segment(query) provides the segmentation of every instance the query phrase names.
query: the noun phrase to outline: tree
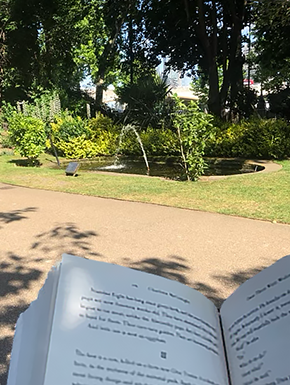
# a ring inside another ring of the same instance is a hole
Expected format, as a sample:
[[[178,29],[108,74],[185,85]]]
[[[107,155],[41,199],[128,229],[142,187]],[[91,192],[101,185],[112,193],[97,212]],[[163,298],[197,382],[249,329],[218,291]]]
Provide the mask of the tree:
[[[120,33],[128,11],[128,2],[122,2],[118,1],[117,3],[113,0],[107,0],[102,7],[98,9],[102,11],[102,16],[104,23],[105,33],[103,34],[103,38],[101,42],[101,53],[98,57],[96,54],[96,59],[98,66],[94,80],[96,85],[96,106],[100,106],[102,102],[103,93],[105,86],[106,77],[113,65],[117,54],[117,39]],[[99,51],[100,47],[99,43],[95,38],[95,51]]]
[[[289,45],[290,25],[290,5],[288,0],[272,1],[261,0],[255,4],[253,9],[255,13],[254,32],[255,36],[255,44],[254,46],[256,54],[255,59],[257,68],[256,73],[256,78],[262,84],[262,89],[267,90],[267,98],[270,104],[270,111],[277,116],[280,116],[290,120],[290,49]]]
[[[26,73],[26,77],[20,75],[14,65],[13,58],[13,54],[19,50],[22,54],[20,54],[21,58],[21,63],[25,65],[27,63],[25,53],[26,46],[24,45],[18,48],[17,41],[12,37],[16,34],[17,25],[13,17],[13,9],[15,1],[13,0],[1,0],[0,25],[0,109],[4,99],[10,99],[15,95],[21,95],[21,83],[30,77],[30,72]],[[12,89],[12,95],[10,94]]]
[[[90,9],[83,25],[83,35],[87,37],[87,41],[82,44],[81,48],[78,52],[80,57],[79,62],[86,68],[86,72],[91,78],[96,87],[96,106],[98,110],[102,103],[103,92],[110,83],[120,84],[119,83],[125,84],[132,83],[142,76],[154,73],[158,62],[157,57],[149,61],[146,55],[146,50],[145,37],[142,31],[143,26],[141,13],[139,12],[140,4],[140,0],[125,0],[121,2],[117,0],[91,0],[88,6]]]
[[[76,50],[79,57],[76,59],[79,65],[83,67],[87,76],[90,76],[96,88],[96,97],[95,104],[98,110],[102,107],[103,92],[109,84],[115,80],[119,71],[120,63],[120,40],[122,40],[122,34],[125,23],[129,16],[130,9],[135,6],[135,0],[127,0],[122,2],[115,0],[92,0],[87,3],[88,14],[81,24],[82,43],[80,47]]]
[[[290,5],[289,1],[285,0],[276,1],[272,0],[261,0],[255,3],[254,11],[255,15],[254,27],[255,41],[256,62],[258,65],[258,79],[263,83],[263,87],[273,91],[278,91],[290,85],[290,47],[289,43],[290,29]]]
[[[146,34],[152,43],[152,55],[158,54],[169,58],[167,65],[173,68],[194,74],[198,66],[208,78],[209,88],[208,106],[210,111],[216,115],[222,115],[228,101],[232,110],[236,105],[239,95],[243,88],[243,73],[242,69],[244,60],[242,52],[242,29],[246,25],[248,9],[247,0],[191,0],[163,2],[156,0],[143,0],[143,11],[146,24]],[[222,85],[219,86],[218,68],[222,68]]]
[[[0,110],[1,112],[1,107],[3,96],[3,91],[5,79],[5,73],[7,66],[7,36],[6,38],[8,28],[9,20],[9,11],[10,9],[8,0],[7,1],[3,1],[1,5],[0,22]]]
[[[87,9],[84,5],[83,0],[67,0],[63,1],[57,0],[45,1],[28,0],[24,2],[20,0],[3,0],[6,6],[5,11],[6,16],[0,16],[5,22],[1,30],[1,40],[5,40],[5,45],[1,52],[1,65],[3,61],[3,51],[6,59],[3,67],[6,74],[10,74],[10,85],[6,82],[5,91],[6,99],[13,101],[30,97],[33,93],[47,89],[57,89],[66,92],[78,90],[80,80],[83,75],[82,71],[78,66],[75,59],[75,48],[81,44],[80,23],[85,16]]]
[[[103,91],[126,67],[129,61],[131,70],[131,81],[133,77],[133,61],[139,63],[141,57],[145,55],[144,45],[137,49],[141,34],[137,32],[138,26],[138,0],[125,0],[121,2],[117,0],[34,0],[2,0],[4,12],[0,16],[0,40],[1,44],[0,53],[0,89],[4,89],[6,100],[13,101],[25,99],[30,99],[32,95],[38,95],[47,90],[57,90],[61,96],[64,108],[67,94],[71,100],[75,96],[80,97],[80,79],[90,75],[96,87],[96,105],[98,109],[101,104]]]
[[[130,75],[130,83],[134,82],[134,71],[133,67],[140,63],[145,64],[145,70],[139,72],[143,74],[147,71],[152,73],[152,65],[148,71],[148,64],[144,56],[144,47],[141,43],[140,38],[141,34],[138,30],[138,21],[141,25],[140,15],[138,11],[138,0],[124,0],[121,2],[117,0],[106,0],[101,3],[103,4],[96,9],[97,20],[103,20],[103,28],[101,37],[93,38],[95,55],[95,65],[96,69],[93,78],[96,85],[96,105],[99,106],[102,101],[103,91],[110,82],[116,81],[116,78],[124,80],[124,73]],[[154,65],[157,63],[155,59]]]

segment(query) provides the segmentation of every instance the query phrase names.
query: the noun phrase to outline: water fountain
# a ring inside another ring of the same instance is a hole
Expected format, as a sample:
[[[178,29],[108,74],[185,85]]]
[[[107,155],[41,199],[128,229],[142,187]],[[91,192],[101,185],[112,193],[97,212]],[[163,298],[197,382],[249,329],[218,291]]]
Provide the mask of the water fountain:
[[[121,174],[123,173],[141,175],[148,175],[148,171],[147,164],[144,168],[144,157],[140,155],[141,156],[122,156],[119,160],[118,156],[110,157],[102,157],[92,160],[87,161],[82,163],[82,170],[94,171],[107,171]],[[224,159],[206,158],[208,167],[205,171],[204,176],[211,176],[230,175],[257,172],[263,170],[264,166],[241,159]],[[175,180],[184,180],[184,170],[180,164],[180,158],[177,156],[151,156],[150,161],[150,176],[162,177]]]
[[[90,171],[99,170],[120,173],[144,175],[156,176],[176,180],[184,180],[184,171],[180,164],[180,160],[178,156],[151,156],[150,160],[151,168],[150,169],[145,150],[139,134],[134,125],[128,124],[122,128],[119,138],[118,146],[114,157],[99,157],[93,160],[82,162],[81,169]],[[212,159],[207,159],[208,167],[205,174],[206,176],[219,175],[230,175],[251,172],[261,171],[264,167],[260,165],[250,163],[244,160],[232,159],[222,159],[214,158]],[[136,137],[142,151],[142,156],[122,156],[121,162],[119,158],[124,137],[129,131],[132,131]],[[146,166],[146,172],[144,168],[144,161]]]
[[[127,132],[132,131],[135,135],[142,151],[142,153],[147,170],[146,174],[149,175],[150,173],[150,169],[146,153],[142,142],[139,134],[136,129],[134,125],[128,124],[122,128],[119,138],[119,141],[115,156],[114,164],[100,168],[100,169],[107,170],[116,170],[121,169],[125,167],[125,165],[119,163],[119,154],[121,149],[122,143],[124,136]]]

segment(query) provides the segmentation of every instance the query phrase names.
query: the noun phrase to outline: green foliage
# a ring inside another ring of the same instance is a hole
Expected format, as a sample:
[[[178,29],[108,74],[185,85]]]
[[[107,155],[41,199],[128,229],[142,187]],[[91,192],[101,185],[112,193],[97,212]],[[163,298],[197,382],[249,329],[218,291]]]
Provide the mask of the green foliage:
[[[73,159],[88,158],[94,157],[100,155],[108,155],[113,154],[116,150],[116,145],[118,134],[115,127],[110,119],[100,114],[88,122],[84,121],[79,117],[73,117],[67,114],[65,114],[56,118],[56,123],[51,123],[53,142],[59,153],[67,158]],[[47,140],[47,147],[50,148],[50,144]]]
[[[57,91],[46,91],[39,95],[35,95],[31,96],[32,102],[23,101],[21,102],[17,102],[16,105],[18,107],[13,106],[9,103],[3,102],[1,107],[0,122],[2,121],[7,122],[10,115],[17,111],[17,112],[22,113],[26,116],[34,117],[41,120],[46,124],[52,122],[56,115],[60,115],[61,111],[61,106],[59,97]]]
[[[54,121],[55,117],[59,116],[61,112],[61,106],[59,97],[57,92],[51,92],[47,91],[39,95],[32,97],[33,103],[29,103],[25,101],[17,102],[17,111],[27,117],[35,118],[42,121],[44,125],[46,134],[50,139],[49,145],[52,145],[51,130],[50,122]],[[7,104],[4,107],[4,114],[6,117],[7,121],[12,113],[12,116],[15,109],[11,105]],[[55,155],[58,163],[59,163],[57,155],[54,148]]]
[[[157,130],[150,127],[145,131],[140,134],[143,145],[147,154],[152,155],[174,155],[178,154],[179,150],[179,145],[178,138],[175,132],[169,129],[161,129]]]
[[[52,134],[55,142],[60,141],[58,140],[68,141],[73,138],[79,137],[83,135],[86,138],[90,138],[91,132],[85,121],[78,117],[74,117],[66,113],[61,116],[56,117],[55,122],[51,122]]]
[[[109,117],[105,116],[100,113],[98,113],[95,118],[90,119],[88,123],[88,126],[91,131],[92,135],[95,136],[99,135],[101,131],[113,132],[117,132],[118,128],[117,127]]]
[[[235,105],[232,108],[232,112],[241,119],[244,118],[248,118],[252,115],[254,114],[255,107],[254,107],[257,103],[258,102],[257,93],[255,90],[250,89],[246,87],[245,87],[239,91],[237,97]]]
[[[206,110],[208,107],[207,103],[208,101],[209,91],[208,80],[208,76],[200,72],[196,78],[193,78],[191,85],[191,90],[192,90],[194,94],[198,96],[198,103],[200,107],[202,110]]]
[[[116,148],[115,144],[116,140],[116,135],[105,131],[100,134],[96,140],[87,139],[84,135],[72,138],[67,141],[60,139],[56,144],[58,151],[65,157],[69,159],[74,159],[91,158],[95,157],[99,155],[112,155]]]
[[[11,143],[15,146],[16,151],[19,151],[20,155],[28,158],[32,162],[36,160],[40,154],[44,151],[45,147],[46,136],[44,123],[40,120],[34,117],[26,116],[21,113],[14,112],[8,119],[9,127],[9,135]]]
[[[52,138],[55,146],[60,154],[68,158],[89,158],[100,155],[111,155],[115,153],[117,149],[118,139],[120,135],[120,128],[109,118],[100,114],[86,122],[78,117],[75,118],[67,114],[56,117],[55,123],[51,123]],[[157,130],[150,127],[139,132],[145,151],[149,155],[172,155],[178,153],[179,149],[179,145],[178,138],[175,132],[169,129],[161,129]],[[129,155],[141,155],[141,150],[140,145],[133,131],[128,131],[123,137],[121,148],[119,150],[123,153]],[[47,139],[47,146],[50,150],[50,143]]]
[[[8,120],[9,116],[15,112],[17,110],[11,104],[4,101],[0,107],[1,107],[0,120],[1,123],[9,121]]]
[[[179,142],[176,133],[169,129],[155,129],[149,126],[146,130],[142,130],[139,134],[145,151],[147,155],[175,155],[179,153]],[[130,155],[141,155],[141,150],[140,145],[136,137],[136,135],[133,131],[129,131],[123,136],[122,143],[120,150],[123,154]]]
[[[196,69],[196,76],[192,78],[191,87],[192,92],[199,97],[197,102],[202,111],[208,110],[209,88],[209,79],[208,72],[202,72],[201,68]],[[217,67],[218,78],[219,90],[222,86],[223,78],[223,73],[222,68],[220,65],[219,67]]]
[[[195,76],[199,68],[208,79],[208,99],[207,103],[209,111],[219,117],[228,103],[236,103],[237,94],[242,88],[243,75],[242,70],[243,61],[242,46],[242,30],[247,24],[248,11],[250,7],[249,2],[232,0],[202,1],[184,1],[179,2],[152,0],[144,0],[141,7],[144,11],[145,29],[145,35],[151,44],[151,51],[156,56],[161,55],[167,59],[167,67],[181,70]],[[222,87],[219,87],[219,68],[222,68]]]
[[[207,140],[211,137],[213,128],[212,121],[212,116],[201,111],[195,102],[191,102],[187,105],[175,96],[176,111],[173,117],[173,124],[177,131],[179,137],[181,154],[187,178],[191,180],[197,180],[204,172],[206,165],[203,157]]]
[[[58,93],[55,91],[49,91],[41,93],[42,94],[33,98],[33,103],[28,103],[24,101],[22,104],[22,107],[24,115],[29,116],[35,117],[42,120],[46,124],[47,124],[53,121],[55,117],[61,114],[61,105]]]
[[[0,85],[0,103],[3,98],[12,102],[19,100],[30,100],[32,93],[41,90],[59,89],[63,106],[85,113],[85,96],[80,89],[80,81],[87,76],[92,76],[93,81],[105,81],[107,86],[109,74],[115,78],[115,72],[118,62],[117,38],[128,11],[128,2],[94,0],[87,2],[80,0],[61,1],[61,0],[35,2],[34,0],[1,0],[0,25],[0,66],[1,70]],[[105,70],[105,74],[99,74],[101,66]]]
[[[272,113],[273,113],[277,116],[281,117],[289,121],[290,121],[290,87],[286,88],[276,92],[272,92],[267,95],[267,100],[269,101],[271,114]],[[289,71],[289,76],[290,74],[290,69]]]
[[[165,100],[171,90],[167,83],[165,78],[162,78],[156,73],[138,78],[136,82],[132,84],[126,84],[116,90],[120,103],[127,105],[125,113],[126,117],[126,121],[132,122],[137,124],[143,128],[153,125],[158,126],[162,117],[165,106]]]
[[[0,146],[4,147],[5,148],[12,148],[13,146],[7,128],[8,130],[8,118],[17,111],[15,109],[11,104],[3,102],[1,107],[0,118]]]
[[[214,137],[207,143],[206,150],[206,155],[209,156],[236,157],[251,158],[262,158],[266,159],[271,158],[284,158],[290,155],[290,126],[284,119],[268,119],[253,118],[246,120],[242,120],[239,124],[221,122],[217,125]]]
[[[258,64],[257,73],[257,78],[263,85],[264,89],[275,91],[284,89],[285,84],[289,84],[290,78],[290,48],[289,44],[290,24],[290,2],[286,0],[274,1],[261,0],[257,2],[253,2],[254,28],[255,40],[254,44],[256,55],[256,63]]]
[[[4,148],[11,148],[13,147],[13,143],[12,143],[9,135],[8,132],[2,129],[0,129],[0,147],[2,146]]]

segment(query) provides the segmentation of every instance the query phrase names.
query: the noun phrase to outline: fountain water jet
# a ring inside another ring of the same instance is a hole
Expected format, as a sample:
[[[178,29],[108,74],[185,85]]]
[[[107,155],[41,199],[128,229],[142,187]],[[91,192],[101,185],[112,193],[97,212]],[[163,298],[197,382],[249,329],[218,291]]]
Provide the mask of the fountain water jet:
[[[120,134],[118,146],[116,151],[115,158],[114,166],[117,168],[119,166],[120,168],[120,165],[118,165],[118,154],[120,151],[122,143],[123,138],[126,133],[130,131],[134,132],[134,133],[136,136],[137,140],[140,145],[145,163],[147,170],[147,175],[151,174],[150,173],[150,169],[145,150],[139,134],[134,126],[130,124],[127,124],[127,125],[123,127]]]

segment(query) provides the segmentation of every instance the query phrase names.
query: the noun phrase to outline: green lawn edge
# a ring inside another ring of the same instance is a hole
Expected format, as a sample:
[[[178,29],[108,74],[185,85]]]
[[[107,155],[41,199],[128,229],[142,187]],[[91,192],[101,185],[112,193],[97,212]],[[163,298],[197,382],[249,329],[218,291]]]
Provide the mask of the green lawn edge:
[[[70,177],[65,175],[64,169],[55,168],[55,161],[53,157],[44,154],[40,157],[41,167],[25,167],[17,166],[15,162],[21,158],[19,156],[4,154],[0,156],[0,182],[18,186],[55,191],[138,202],[143,202],[174,207],[218,213],[268,221],[290,224],[290,160],[280,161],[282,169],[274,172],[249,174],[217,180],[201,180],[197,182],[185,182],[173,181],[155,177],[118,175],[106,174],[95,172],[87,172],[80,169],[78,177]]]

